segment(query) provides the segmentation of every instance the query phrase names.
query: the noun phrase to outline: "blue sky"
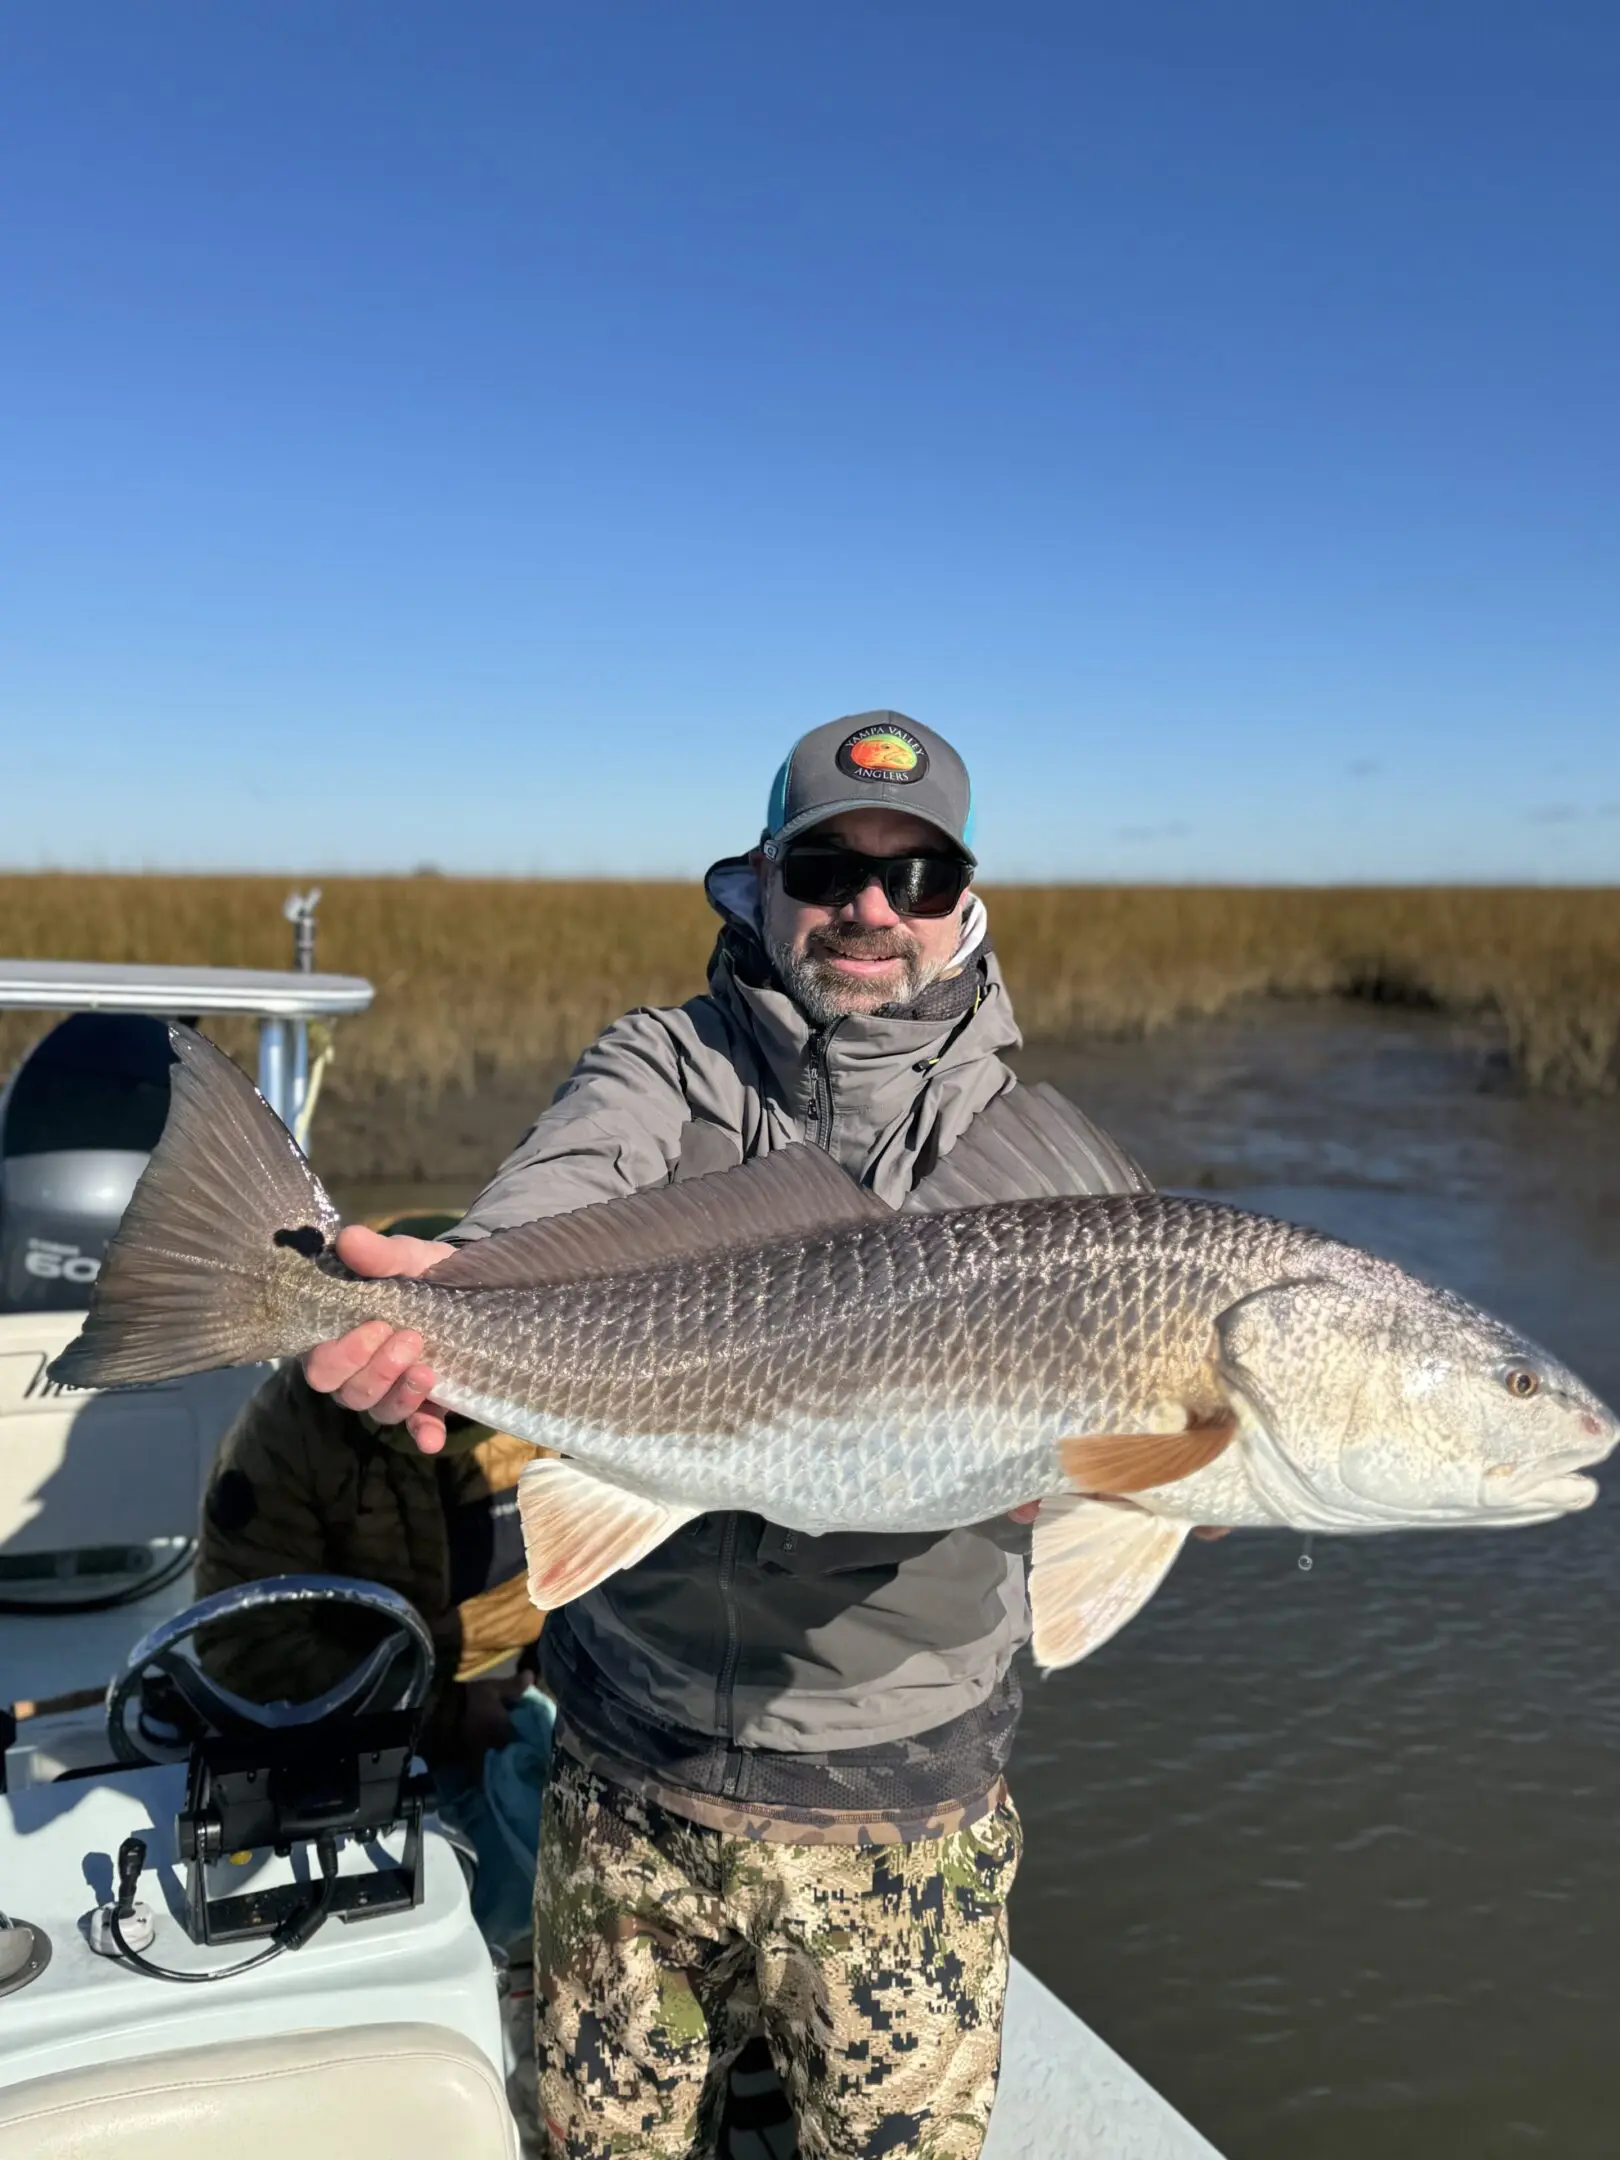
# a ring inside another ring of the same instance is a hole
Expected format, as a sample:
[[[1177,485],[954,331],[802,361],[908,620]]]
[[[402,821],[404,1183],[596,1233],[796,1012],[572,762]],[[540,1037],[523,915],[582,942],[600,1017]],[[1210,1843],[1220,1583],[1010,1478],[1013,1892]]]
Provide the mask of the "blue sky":
[[[755,834],[771,766],[798,729],[845,711],[892,704],[946,730],[974,765],[985,867],[1005,875],[1170,879],[1613,878],[1620,874],[1620,19],[1612,0],[974,0],[478,0],[53,1],[0,16],[0,863],[683,874]]]

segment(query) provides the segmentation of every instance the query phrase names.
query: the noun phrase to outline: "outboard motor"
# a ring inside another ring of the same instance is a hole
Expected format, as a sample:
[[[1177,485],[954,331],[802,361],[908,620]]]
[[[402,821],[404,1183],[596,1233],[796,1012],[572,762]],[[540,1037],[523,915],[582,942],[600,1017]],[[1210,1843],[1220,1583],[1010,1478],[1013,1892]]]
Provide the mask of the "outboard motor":
[[[172,1056],[165,1021],[138,1015],[87,1012],[64,1020],[23,1059],[0,1100],[0,1312],[87,1309],[102,1259],[167,1117]]]

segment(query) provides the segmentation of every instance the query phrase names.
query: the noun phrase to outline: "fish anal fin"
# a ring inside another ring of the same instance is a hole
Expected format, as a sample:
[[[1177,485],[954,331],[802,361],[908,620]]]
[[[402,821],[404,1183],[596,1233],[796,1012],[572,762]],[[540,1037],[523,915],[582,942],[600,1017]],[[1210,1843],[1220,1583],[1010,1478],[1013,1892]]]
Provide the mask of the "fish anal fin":
[[[473,1240],[433,1267],[424,1280],[451,1288],[526,1288],[606,1276],[795,1237],[811,1237],[889,1217],[892,1211],[820,1149],[796,1144],[744,1164],[596,1204]]]
[[[1062,1472],[1079,1493],[1126,1494],[1152,1489],[1184,1479],[1216,1460],[1230,1442],[1238,1427],[1236,1413],[1225,1410],[1206,1417],[1192,1417],[1183,1429],[1174,1433],[1098,1434],[1066,1437],[1057,1443]]]
[[[1044,1500],[1034,1529],[1030,1583],[1034,1657],[1044,1671],[1078,1662],[1111,1638],[1155,1593],[1180,1551],[1190,1526],[1162,1519],[1126,1502],[1089,1500],[1077,1495]]]
[[[633,1565],[700,1511],[661,1503],[620,1488],[562,1458],[543,1458],[526,1467],[518,1482],[518,1508],[527,1557],[529,1595],[535,1607],[548,1612],[579,1597],[613,1573]]]

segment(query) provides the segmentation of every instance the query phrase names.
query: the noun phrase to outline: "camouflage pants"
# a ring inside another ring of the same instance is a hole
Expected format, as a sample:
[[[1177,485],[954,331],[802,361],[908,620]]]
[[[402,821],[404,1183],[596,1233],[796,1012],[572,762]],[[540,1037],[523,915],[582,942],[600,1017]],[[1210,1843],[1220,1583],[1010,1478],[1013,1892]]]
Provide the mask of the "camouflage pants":
[[[557,2160],[639,2155],[666,2160],[713,2153],[728,2071],[750,2036],[763,2032],[795,2113],[804,2160],[911,2154],[926,2160],[975,2160],[994,2101],[1008,1958],[1005,1908],[1022,1841],[1010,1802],[968,1830],[908,1844],[811,1846],[735,1838],[683,1819],[557,1754],[547,1789],[536,1891],[536,2026],[540,2100]]]

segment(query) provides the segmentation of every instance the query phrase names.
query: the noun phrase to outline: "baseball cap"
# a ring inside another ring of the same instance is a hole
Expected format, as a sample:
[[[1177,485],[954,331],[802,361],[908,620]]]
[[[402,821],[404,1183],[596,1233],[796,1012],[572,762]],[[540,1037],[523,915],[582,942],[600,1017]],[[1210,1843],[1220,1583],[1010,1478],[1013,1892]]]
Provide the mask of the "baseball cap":
[[[794,744],[773,782],[761,844],[770,858],[799,833],[843,811],[878,807],[902,811],[934,825],[971,864],[977,863],[970,846],[973,820],[970,777],[959,755],[939,734],[899,712],[881,710],[846,716],[809,731]]]

